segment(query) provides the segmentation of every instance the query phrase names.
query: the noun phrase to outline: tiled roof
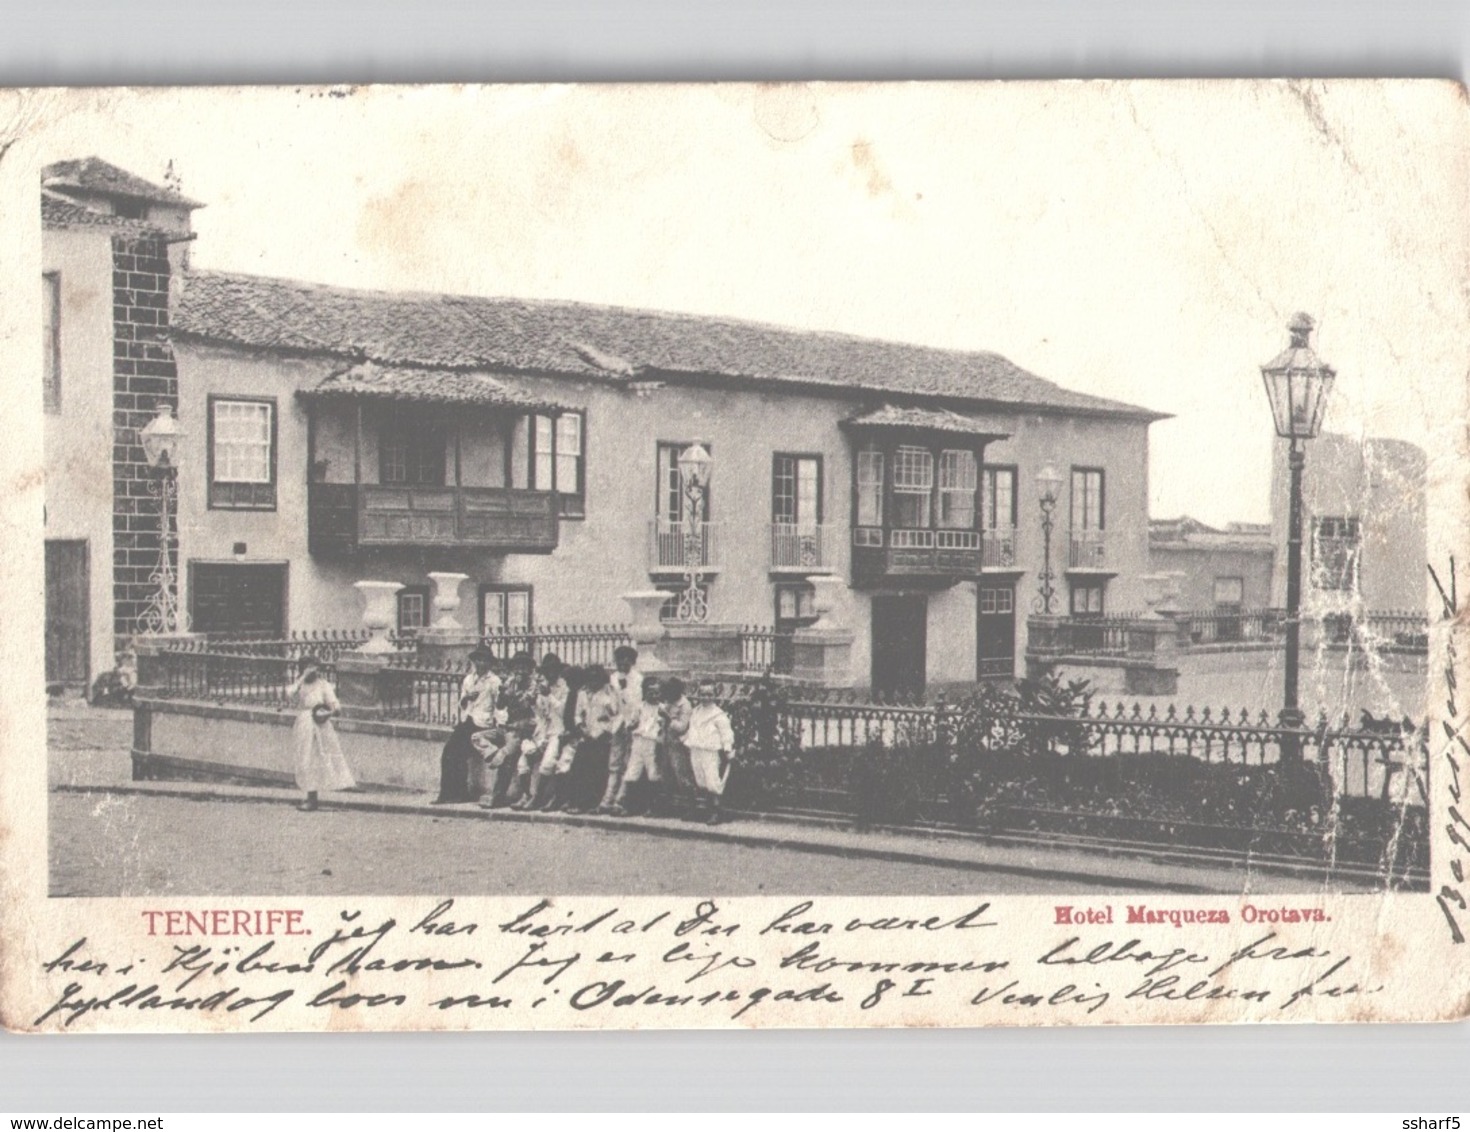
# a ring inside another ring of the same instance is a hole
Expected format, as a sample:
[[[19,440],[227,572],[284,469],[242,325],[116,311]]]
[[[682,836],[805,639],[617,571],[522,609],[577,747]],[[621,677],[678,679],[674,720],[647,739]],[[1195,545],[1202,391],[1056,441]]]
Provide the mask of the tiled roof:
[[[719,318],[566,302],[355,290],[231,273],[193,272],[187,275],[172,325],[176,336],[247,347],[337,356],[403,367],[503,369],[614,380],[717,380],[803,387],[809,390],[941,399],[969,405],[1020,407],[1147,420],[1167,415],[1059,387],[993,353],[965,352]]]
[[[203,205],[165,186],[160,186],[94,156],[52,163],[42,170],[42,186],[48,188],[127,197],[196,209]]]
[[[382,366],[366,361],[324,378],[315,386],[299,393],[305,399],[318,399],[338,397],[399,401],[513,406],[532,411],[552,412],[565,407],[515,388],[504,381],[484,375],[458,370]]]
[[[146,221],[121,217],[94,210],[43,190],[41,202],[42,227],[51,228],[96,227],[143,236],[162,234],[163,230],[157,225]]]
[[[992,425],[946,409],[904,408],[884,406],[878,409],[858,415],[845,422],[849,426],[923,429],[930,431],[990,437],[1000,439],[1009,434],[998,433]]]

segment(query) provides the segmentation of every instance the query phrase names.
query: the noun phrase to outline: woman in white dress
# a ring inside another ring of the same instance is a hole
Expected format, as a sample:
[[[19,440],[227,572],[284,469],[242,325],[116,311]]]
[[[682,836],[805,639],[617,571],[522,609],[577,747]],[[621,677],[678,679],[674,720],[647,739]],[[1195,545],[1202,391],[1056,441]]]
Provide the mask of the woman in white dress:
[[[303,657],[300,662],[300,676],[287,693],[296,699],[301,709],[293,729],[296,783],[307,795],[297,809],[312,811],[317,810],[319,791],[351,789],[355,781],[345,760],[337,733],[331,721],[340,708],[334,689],[321,673],[315,658]]]

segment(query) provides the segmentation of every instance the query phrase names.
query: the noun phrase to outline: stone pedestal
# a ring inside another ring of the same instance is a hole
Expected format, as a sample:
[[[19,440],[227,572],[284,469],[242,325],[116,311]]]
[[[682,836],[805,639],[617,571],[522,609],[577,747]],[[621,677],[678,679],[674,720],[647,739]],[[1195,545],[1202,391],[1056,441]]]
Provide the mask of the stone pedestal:
[[[629,635],[633,646],[638,652],[638,668],[646,674],[666,671],[668,667],[661,655],[665,629],[660,617],[661,610],[669,595],[665,590],[644,590],[625,593],[621,597],[629,606],[630,614]]]
[[[739,626],[732,625],[672,623],[664,626],[664,634],[658,648],[659,658],[667,669],[694,674],[738,673],[742,667],[742,653]]]
[[[382,717],[384,700],[381,690],[387,667],[387,655],[358,652],[341,653],[336,663],[336,690],[344,717],[373,719]]]
[[[132,646],[136,659],[136,689],[138,693],[146,695],[152,690],[161,688],[166,684],[160,655],[165,651],[194,645],[207,639],[204,633],[185,632],[170,634],[143,634],[132,638]]]
[[[1131,694],[1148,695],[1173,695],[1178,691],[1178,675],[1177,654],[1178,626],[1173,616],[1151,613],[1140,618],[1128,627],[1128,663],[1125,670],[1125,691]]]
[[[480,638],[475,631],[451,623],[448,627],[432,626],[419,631],[417,638],[417,653],[419,664],[425,668],[467,668],[469,653],[479,644]]]
[[[793,676],[799,680],[830,688],[845,688],[853,686],[851,653],[854,636],[851,631],[843,629],[824,629],[814,626],[795,631],[793,638]]]

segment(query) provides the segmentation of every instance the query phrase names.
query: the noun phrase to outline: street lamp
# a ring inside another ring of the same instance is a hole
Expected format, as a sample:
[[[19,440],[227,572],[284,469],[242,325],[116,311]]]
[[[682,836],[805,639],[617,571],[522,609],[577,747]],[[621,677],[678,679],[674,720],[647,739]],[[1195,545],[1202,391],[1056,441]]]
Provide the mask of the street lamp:
[[[1051,543],[1054,526],[1054,513],[1063,481],[1061,473],[1051,464],[1047,464],[1037,473],[1036,480],[1038,486],[1044,539],[1044,553],[1043,568],[1039,576],[1039,593],[1033,607],[1038,614],[1051,615],[1056,592],[1054,584],[1056,576],[1052,568],[1051,553]]]
[[[705,534],[703,520],[706,507],[713,460],[706,448],[700,441],[696,441],[680,454],[677,464],[684,503],[684,588],[680,596],[676,613],[677,620],[685,622],[704,622],[708,616],[708,600],[701,586],[701,568],[705,563]]]
[[[1308,343],[1315,324],[1308,314],[1297,312],[1288,325],[1291,345],[1273,360],[1260,367],[1278,436],[1290,442],[1289,465],[1290,474],[1287,555],[1285,689],[1281,723],[1283,729],[1299,733],[1306,721],[1298,700],[1300,633],[1302,521],[1302,481],[1305,462],[1304,442],[1319,435],[1329,393],[1336,376],[1335,370],[1320,360]],[[1300,757],[1299,737],[1292,735],[1283,747],[1283,756]]]
[[[139,439],[149,465],[158,471],[158,476],[150,483],[149,492],[158,499],[159,527],[159,561],[148,580],[155,590],[148,604],[137,620],[145,634],[171,634],[187,631],[189,618],[179,605],[175,563],[177,492],[177,472],[180,446],[185,433],[174,416],[172,406],[165,403],[158,406],[156,416],[139,431]]]

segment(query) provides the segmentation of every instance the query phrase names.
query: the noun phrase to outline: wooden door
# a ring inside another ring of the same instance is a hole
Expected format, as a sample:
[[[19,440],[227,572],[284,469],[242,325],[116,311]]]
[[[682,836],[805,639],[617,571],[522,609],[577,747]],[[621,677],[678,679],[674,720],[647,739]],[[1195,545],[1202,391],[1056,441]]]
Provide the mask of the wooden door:
[[[921,595],[879,595],[872,598],[871,684],[875,693],[909,695],[923,693],[926,676],[927,621],[927,596]]]
[[[84,540],[46,540],[45,545],[45,662],[47,683],[86,686],[90,675],[90,632],[88,543]]]

